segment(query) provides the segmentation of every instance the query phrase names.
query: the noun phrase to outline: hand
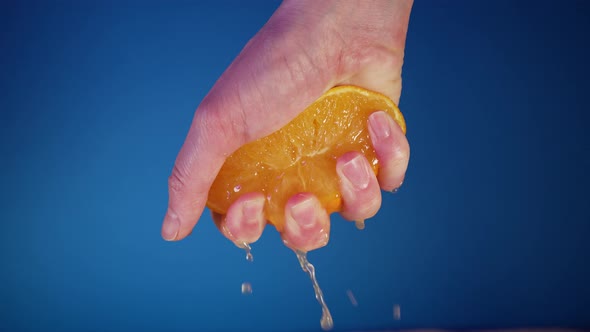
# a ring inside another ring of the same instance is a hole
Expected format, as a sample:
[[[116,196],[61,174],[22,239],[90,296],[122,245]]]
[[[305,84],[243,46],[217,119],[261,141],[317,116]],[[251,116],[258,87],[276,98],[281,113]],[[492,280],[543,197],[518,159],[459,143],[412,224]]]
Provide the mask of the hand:
[[[330,88],[337,85],[351,84],[383,93],[398,104],[401,91],[401,77],[405,40],[412,0],[356,1],[336,1],[294,0],[284,2],[260,31],[248,43],[239,55],[219,79],[197,109],[187,137],[176,160],[169,182],[169,204],[162,228],[162,236],[168,240],[180,240],[189,235],[204,210],[210,187],[227,156],[244,144],[265,136],[281,128]],[[371,218],[381,206],[380,188],[389,192],[401,185],[409,161],[409,145],[402,131],[392,119],[383,112],[374,112],[368,120],[369,132],[381,166],[378,178],[373,174],[366,159],[361,153],[349,152],[337,160],[337,173],[340,177],[343,206],[342,216],[350,221]],[[286,223],[282,238],[289,247],[305,251],[316,249],[327,244],[330,224],[328,215],[313,195],[302,193],[292,197],[285,206]],[[266,223],[263,217],[264,197],[259,193],[250,193],[243,196],[231,206],[225,216],[213,215],[215,222],[225,236],[235,243],[253,243],[260,237]]]

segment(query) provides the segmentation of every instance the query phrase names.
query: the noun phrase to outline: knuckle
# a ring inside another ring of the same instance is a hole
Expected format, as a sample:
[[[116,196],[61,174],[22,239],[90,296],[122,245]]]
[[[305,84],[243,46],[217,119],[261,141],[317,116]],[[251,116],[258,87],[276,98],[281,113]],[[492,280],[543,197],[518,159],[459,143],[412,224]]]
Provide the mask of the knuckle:
[[[186,183],[186,177],[180,169],[176,163],[171,174],[168,179],[168,184],[169,190],[171,195],[176,195],[181,194],[185,191]]]
[[[410,150],[409,146],[405,140],[404,139],[404,143],[394,145],[393,150],[391,156],[391,163],[394,167],[406,165],[409,161],[410,155]]]
[[[367,193],[361,197],[351,197],[350,201],[354,204],[347,205],[345,201],[345,208],[341,215],[348,220],[352,220],[367,219],[373,217],[377,213],[380,208],[381,204],[381,195],[378,186],[375,191],[372,191]]]
[[[225,105],[217,103],[203,107],[208,111],[200,113],[199,126],[202,139],[206,141],[205,144],[213,144],[217,146],[222,146],[232,150],[236,149],[247,141],[249,134],[247,130],[246,115],[244,109],[243,93],[238,89],[235,103],[229,103]],[[234,151],[222,151],[229,153]]]
[[[367,219],[373,217],[378,211],[381,205],[381,197],[379,194],[375,197],[374,197],[366,202],[362,208],[358,211],[359,215],[357,219]]]
[[[378,157],[383,163],[385,168],[388,169],[395,167],[404,163],[407,163],[410,157],[410,148],[407,139],[400,137],[389,136],[386,141],[375,144],[375,149],[377,153]]]

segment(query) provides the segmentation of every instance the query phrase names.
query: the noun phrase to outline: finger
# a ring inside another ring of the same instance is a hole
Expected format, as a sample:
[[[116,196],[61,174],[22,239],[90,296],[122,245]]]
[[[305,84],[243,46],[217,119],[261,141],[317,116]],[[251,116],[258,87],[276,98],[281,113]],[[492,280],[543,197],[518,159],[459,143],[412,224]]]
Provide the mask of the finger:
[[[231,241],[239,245],[254,243],[260,238],[266,224],[264,217],[264,209],[265,199],[263,194],[259,193],[248,193],[237,199],[230,207],[225,216],[213,214],[215,223],[222,233],[225,236]]]
[[[368,121],[369,133],[379,161],[379,167],[378,180],[382,189],[386,191],[391,191],[400,187],[403,182],[409,161],[410,153],[410,148],[407,140],[401,129],[388,114],[382,111],[378,111],[370,115]]]
[[[342,195],[343,207],[341,214],[344,218],[352,221],[363,220],[373,217],[379,209],[381,204],[381,194],[379,184],[375,175],[372,170],[370,165],[366,158],[359,152],[349,152],[340,157],[337,161],[336,170],[340,180],[340,190]]]
[[[307,193],[300,193],[290,198],[286,204],[285,209],[285,228],[281,235],[285,244],[292,249],[304,251],[305,252],[323,247],[327,244],[329,239],[330,225],[329,215],[322,207],[319,201],[314,195]]]
[[[340,49],[334,45],[315,46],[305,53],[307,36],[303,32],[292,33],[288,31],[290,17],[280,17],[281,7],[271,20],[248,44],[215,85],[196,111],[188,134],[176,160],[169,182],[169,201],[161,232],[165,240],[180,240],[189,234],[203,212],[210,187],[227,156],[244,144],[274,132],[286,124],[332,86],[341,73],[336,73],[341,63],[334,60],[338,53],[331,55],[320,53],[326,50]],[[284,38],[284,33],[290,33],[291,38]]]

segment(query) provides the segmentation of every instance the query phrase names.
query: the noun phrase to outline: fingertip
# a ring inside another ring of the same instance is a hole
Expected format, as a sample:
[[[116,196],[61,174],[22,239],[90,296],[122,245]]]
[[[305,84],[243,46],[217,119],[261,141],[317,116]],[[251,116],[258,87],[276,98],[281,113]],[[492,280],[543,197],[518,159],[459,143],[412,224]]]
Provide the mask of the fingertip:
[[[358,220],[371,218],[376,214],[380,207],[381,203],[381,195],[378,182],[376,177],[372,170],[370,165],[366,158],[359,152],[349,152],[338,158],[336,167],[337,173],[340,179],[340,190],[342,195],[343,207],[341,214],[346,220]]]
[[[359,191],[364,190],[369,187],[374,177],[374,175],[368,162],[362,154],[357,152],[349,152],[338,158],[336,168],[337,173],[342,181],[346,186],[346,190]]]
[[[199,181],[194,181],[186,167],[178,166],[185,164],[184,159],[181,152],[168,179],[169,198],[167,211],[162,226],[162,236],[165,240],[172,241],[182,240],[190,234],[197,223],[203,211],[207,197],[202,195],[202,191],[192,188]]]
[[[368,124],[369,133],[371,138],[374,145],[384,141],[391,136],[392,129],[393,129],[391,124],[392,120],[390,116],[386,112],[382,111],[376,111],[369,115]]]
[[[178,234],[180,227],[180,222],[178,216],[172,211],[168,210],[166,214],[162,225],[161,234],[162,238],[167,241],[173,241],[177,240]]]
[[[408,141],[402,130],[388,114],[382,111],[378,111],[371,114],[368,121],[369,133],[379,161],[380,167],[379,172],[377,176],[381,189],[390,192],[400,187],[403,182],[409,161],[410,153],[410,149]]]
[[[252,243],[257,241],[262,234],[266,223],[264,216],[264,211],[265,199],[263,194],[259,193],[249,193],[242,196],[231,205],[223,219],[222,217],[218,226],[224,235],[231,241],[235,243]]]
[[[320,248],[326,245],[329,241],[330,223],[329,216],[318,200],[314,195],[307,193],[300,193],[290,198],[285,206],[285,229],[281,235],[285,244],[292,249],[304,251],[308,251]]]

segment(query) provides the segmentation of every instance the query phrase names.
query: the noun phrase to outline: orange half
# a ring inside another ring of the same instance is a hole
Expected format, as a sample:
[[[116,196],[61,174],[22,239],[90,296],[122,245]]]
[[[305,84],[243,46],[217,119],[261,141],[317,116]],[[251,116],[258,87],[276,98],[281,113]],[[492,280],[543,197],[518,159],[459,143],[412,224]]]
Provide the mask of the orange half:
[[[264,214],[267,221],[275,226],[280,233],[284,229],[284,207],[290,197],[301,192],[314,193],[328,213],[339,212],[342,207],[339,180],[336,171],[336,159],[349,151],[359,151],[364,154],[376,175],[379,170],[379,163],[370,139],[367,124],[369,114],[379,110],[386,111],[406,134],[406,126],[402,113],[392,100],[379,93],[352,86],[341,86],[330,89],[287,125],[270,135],[243,146],[227,158],[209,192],[207,206],[214,212],[225,214],[231,204],[243,194],[253,192],[262,192],[266,198]]]

